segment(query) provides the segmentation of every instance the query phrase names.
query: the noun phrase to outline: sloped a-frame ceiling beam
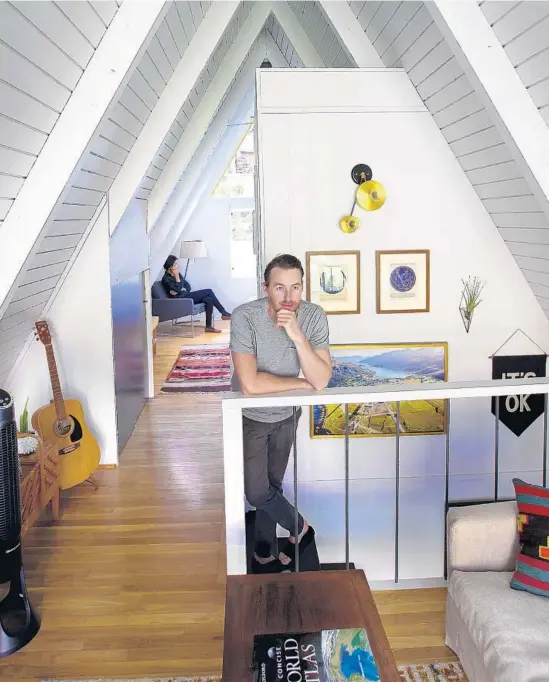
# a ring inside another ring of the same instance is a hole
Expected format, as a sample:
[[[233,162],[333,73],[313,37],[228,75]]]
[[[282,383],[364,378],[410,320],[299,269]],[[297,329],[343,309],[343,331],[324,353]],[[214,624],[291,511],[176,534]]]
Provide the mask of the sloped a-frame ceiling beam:
[[[256,71],[266,54],[274,68],[286,68],[288,64],[277,45],[269,34],[260,36],[231,87],[229,92],[186,170],[161,219],[166,221],[167,235],[159,242],[160,230],[154,230],[151,235],[151,269],[154,277],[160,270],[161,265],[184,229],[204,192],[204,185],[197,191],[202,174],[207,168],[214,153],[229,124],[245,98],[247,92],[253,91]],[[232,148],[217,170],[217,183],[236,150]]]
[[[273,14],[274,14],[289,41],[296,51],[304,65],[309,68],[316,67],[322,68],[325,66],[323,61],[304,30],[290,6],[286,1],[278,0],[272,3]]]
[[[148,219],[149,229],[154,227],[188,163],[192,157],[229,86],[264,25],[271,10],[270,2],[256,2],[238,33],[237,38],[228,52],[170,158],[157,181],[148,201]]]
[[[68,191],[67,182],[77,163],[89,145],[95,131],[109,107],[116,102],[118,94],[130,78],[133,66],[146,50],[148,37],[154,35],[168,8],[164,0],[149,0],[145,3],[123,2],[86,68],[32,168],[0,230],[0,317],[4,312],[27,258],[31,255],[41,233],[51,213],[64,191]]]
[[[357,18],[351,9],[348,3],[335,0],[322,0],[319,4],[326,18],[339,38],[343,48],[358,67],[385,67],[378,53],[364,32]]]
[[[501,136],[507,144],[545,214],[549,217],[549,129],[520,79],[500,42],[476,2],[460,2],[444,0],[435,0],[426,4],[434,20],[451,47],[458,61],[484,104]]]
[[[124,213],[156,153],[162,144],[173,122],[206,65],[211,55],[215,50],[240,3],[238,1],[212,2],[183,56],[146,123],[109,192],[109,221],[113,232]]]
[[[222,99],[230,86],[233,79],[267,20],[272,10],[289,38],[288,31],[293,35],[292,43],[306,67],[323,66],[322,61],[303,30],[291,9],[286,3],[273,3],[260,1],[255,4],[239,33],[237,39],[231,48],[178,144],[168,163],[162,172],[149,199],[148,217],[149,225],[154,227],[187,165],[195,152]],[[168,221],[162,220],[158,226],[164,233],[169,227]]]

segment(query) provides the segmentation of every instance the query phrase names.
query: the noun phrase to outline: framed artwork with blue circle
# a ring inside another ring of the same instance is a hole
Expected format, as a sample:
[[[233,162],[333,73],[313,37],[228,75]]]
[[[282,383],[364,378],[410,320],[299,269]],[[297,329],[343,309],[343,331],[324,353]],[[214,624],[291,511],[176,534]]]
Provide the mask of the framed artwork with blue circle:
[[[376,310],[378,314],[391,313],[413,313],[430,312],[430,250],[394,250],[392,251],[376,251]]]

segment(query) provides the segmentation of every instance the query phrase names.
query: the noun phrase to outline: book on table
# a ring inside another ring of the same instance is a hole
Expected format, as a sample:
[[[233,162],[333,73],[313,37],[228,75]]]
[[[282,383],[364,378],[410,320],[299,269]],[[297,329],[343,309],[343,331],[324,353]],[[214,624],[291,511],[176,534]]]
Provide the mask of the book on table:
[[[255,635],[253,643],[253,658],[254,682],[378,682],[380,678],[378,668],[369,641],[366,630],[362,628],[323,630],[317,632]]]

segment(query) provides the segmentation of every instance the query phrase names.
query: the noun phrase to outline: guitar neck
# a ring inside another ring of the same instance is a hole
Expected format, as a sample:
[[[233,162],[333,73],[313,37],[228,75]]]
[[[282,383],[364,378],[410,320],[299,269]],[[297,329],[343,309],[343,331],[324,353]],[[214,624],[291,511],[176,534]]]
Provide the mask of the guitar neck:
[[[58,419],[64,419],[67,417],[63,395],[60,382],[54,353],[52,344],[48,344],[46,347],[46,353],[52,388],[54,402],[56,413]]]

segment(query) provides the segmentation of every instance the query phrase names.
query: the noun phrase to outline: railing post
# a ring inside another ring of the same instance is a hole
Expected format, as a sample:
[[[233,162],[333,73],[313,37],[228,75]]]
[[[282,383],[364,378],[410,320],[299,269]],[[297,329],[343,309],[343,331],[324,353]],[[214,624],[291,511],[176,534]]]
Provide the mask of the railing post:
[[[349,570],[349,558],[350,554],[349,547],[349,407],[348,403],[345,403],[345,558],[346,570]]]
[[[543,487],[546,488],[547,486],[547,393],[545,393],[543,397]]]
[[[295,549],[295,569],[298,574],[299,571],[299,544],[298,540],[299,536],[299,530],[298,525],[299,521],[298,502],[298,474],[297,451],[297,413],[295,405],[293,408],[293,448],[294,470],[294,497],[295,519],[295,527],[294,536],[296,540]]]
[[[243,441],[243,434],[242,411],[240,407],[234,407],[230,401],[222,401],[224,477],[225,499],[226,541],[227,575],[245,575],[247,571],[245,520]]]
[[[445,449],[445,491],[444,514],[444,521],[443,525],[444,531],[444,577],[447,578],[447,524],[446,520],[449,504],[449,479],[450,457],[450,407],[451,399],[444,400],[446,430]]]
[[[399,499],[400,477],[400,401],[396,401],[396,436],[395,440],[396,444],[396,459],[395,482],[395,583],[398,583],[399,579]]]
[[[494,501],[497,502],[498,500],[499,484],[499,418],[500,400],[500,396],[497,396],[495,402],[495,443],[494,464],[495,468],[494,487]]]

